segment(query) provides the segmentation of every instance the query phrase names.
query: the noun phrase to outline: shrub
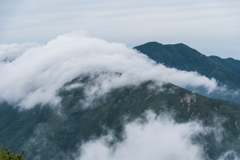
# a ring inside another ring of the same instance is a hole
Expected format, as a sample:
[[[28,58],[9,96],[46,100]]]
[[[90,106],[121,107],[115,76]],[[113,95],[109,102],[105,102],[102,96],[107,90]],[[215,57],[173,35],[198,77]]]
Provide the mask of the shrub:
[[[16,155],[10,151],[6,146],[5,148],[5,150],[1,144],[0,156],[0,160],[23,160],[25,159],[21,156],[25,153],[24,152],[23,150],[22,153],[20,155]]]

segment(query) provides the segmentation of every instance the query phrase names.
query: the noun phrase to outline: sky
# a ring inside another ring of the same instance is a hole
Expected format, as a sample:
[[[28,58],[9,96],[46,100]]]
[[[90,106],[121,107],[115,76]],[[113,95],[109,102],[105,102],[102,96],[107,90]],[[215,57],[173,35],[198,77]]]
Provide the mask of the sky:
[[[129,0],[114,1],[106,0],[47,0],[10,0],[0,0],[0,44],[23,43],[45,43],[59,35],[73,32],[74,31],[84,30],[92,36],[98,37],[109,42],[125,43],[128,47],[133,47],[151,41],[157,41],[164,44],[184,43],[206,55],[216,55],[224,58],[231,57],[240,60],[240,0],[234,0],[225,1],[221,0],[213,0],[209,1],[205,0],[170,0],[166,1],[160,0],[141,0],[137,1]]]

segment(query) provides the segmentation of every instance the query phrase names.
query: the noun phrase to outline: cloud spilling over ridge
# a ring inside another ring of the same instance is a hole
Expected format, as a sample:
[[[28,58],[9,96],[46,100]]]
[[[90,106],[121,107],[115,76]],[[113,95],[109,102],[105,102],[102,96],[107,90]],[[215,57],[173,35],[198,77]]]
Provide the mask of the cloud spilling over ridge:
[[[64,84],[81,75],[87,74],[116,73],[121,73],[121,76],[114,76],[102,80],[101,84],[103,84],[104,92],[108,92],[111,88],[129,85],[136,85],[148,80],[153,80],[161,84],[164,82],[169,82],[184,87],[188,86],[195,87],[201,86],[205,88],[210,92],[217,88],[217,82],[213,79],[209,79],[194,72],[179,71],[179,70],[168,68],[161,64],[157,64],[146,56],[132,49],[126,47],[125,45],[116,43],[110,43],[98,38],[90,37],[82,32],[73,32],[73,33],[62,35],[50,41],[45,45],[27,49],[24,53],[18,54],[18,58],[10,63],[0,63],[0,76],[3,77],[0,82],[0,100],[7,101],[12,104],[18,105],[24,108],[30,108],[39,103],[57,105],[61,100],[56,93]]]
[[[184,160],[188,159],[195,160],[200,160],[205,159],[203,151],[201,146],[191,142],[192,136],[200,133],[204,130],[199,124],[195,122],[191,122],[180,124],[175,123],[171,118],[165,115],[164,117],[157,116],[151,112],[147,112],[147,123],[140,123],[139,121],[135,121],[130,123],[125,126],[125,138],[122,142],[118,142],[115,146],[109,146],[108,143],[109,139],[111,139],[111,135],[87,142],[80,148],[81,155],[76,158],[76,160],[123,160],[135,160],[133,159],[142,160],[147,160],[145,159],[154,160],[166,160],[171,159]]]

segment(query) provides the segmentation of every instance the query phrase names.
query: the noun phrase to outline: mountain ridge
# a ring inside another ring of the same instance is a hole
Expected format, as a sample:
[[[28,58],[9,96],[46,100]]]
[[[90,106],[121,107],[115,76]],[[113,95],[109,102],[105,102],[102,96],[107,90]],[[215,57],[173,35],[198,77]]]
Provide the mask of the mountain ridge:
[[[171,68],[175,68],[179,70],[190,71],[195,71],[202,75],[203,75],[209,78],[215,78],[222,86],[226,85],[230,89],[234,90],[240,88],[240,61],[231,58],[223,59],[219,57],[215,56],[207,56],[188,46],[182,43],[174,44],[170,44],[164,45],[160,43],[156,42],[149,42],[135,47],[133,48],[146,55],[151,59],[158,63],[161,63]],[[227,100],[233,100],[239,102],[239,99],[235,97],[228,97]],[[220,98],[218,97],[212,97],[215,98]]]

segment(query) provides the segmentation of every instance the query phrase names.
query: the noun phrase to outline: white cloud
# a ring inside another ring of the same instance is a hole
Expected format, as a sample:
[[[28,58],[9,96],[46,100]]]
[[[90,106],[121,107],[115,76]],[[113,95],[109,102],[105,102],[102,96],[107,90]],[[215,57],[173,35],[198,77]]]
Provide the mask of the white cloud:
[[[122,142],[118,142],[113,146],[108,146],[109,136],[111,140],[111,135],[87,142],[80,147],[79,151],[80,155],[75,160],[120,160],[135,160],[133,159],[142,160],[160,160],[168,160],[172,159],[183,160],[189,159],[194,160],[200,160],[205,159],[201,145],[193,144],[191,141],[192,137],[197,134],[205,130],[198,124],[194,122],[191,122],[180,124],[175,123],[172,119],[167,116],[158,117],[151,112],[147,112],[147,122],[143,123],[136,121],[130,123],[125,126],[125,138]]]
[[[172,119],[172,115],[165,113],[163,113],[157,116],[156,114],[148,110],[145,115],[146,120],[138,119],[132,122],[127,123],[124,127],[124,140],[116,142],[112,133],[110,131],[108,135],[92,140],[88,141],[82,144],[74,155],[76,160],[131,160],[135,159],[140,160],[147,160],[145,159],[154,160],[184,160],[188,159],[195,160],[209,159],[207,151],[204,145],[210,142],[204,142],[204,140],[197,142],[193,143],[193,139],[201,134],[202,135],[209,135],[214,134],[215,139],[220,146],[222,141],[222,136],[223,130],[221,122],[216,122],[217,125],[213,127],[213,126],[204,127],[196,121],[190,121],[186,123],[177,123]],[[215,153],[221,155],[216,159],[220,160],[224,160],[228,159],[239,160],[239,156],[234,150],[230,150],[223,153]],[[108,145],[114,141],[114,144]]]
[[[36,43],[25,43],[21,44],[14,43],[10,44],[0,44],[0,62],[6,61],[4,62],[12,61],[16,58],[18,57],[26,51],[27,49],[38,46],[38,44]]]
[[[98,78],[99,84],[100,84],[101,94],[108,92],[111,88],[129,85],[137,85],[148,80],[153,80],[159,83],[168,82],[185,87],[187,86],[196,87],[202,86],[211,91],[215,89],[217,85],[215,79],[209,79],[194,72],[186,72],[168,68],[149,59],[144,55],[137,52],[121,44],[115,43],[109,43],[100,39],[87,36],[85,32],[74,32],[74,33],[62,35],[52,40],[45,45],[29,49],[20,55],[17,59],[10,63],[0,63],[0,76],[3,77],[0,82],[0,99],[5,100],[11,103],[20,105],[23,108],[30,108],[39,103],[45,104],[50,103],[55,105],[60,102],[60,98],[56,96],[56,91],[61,88],[64,84],[81,75],[86,74],[94,74],[107,73],[107,76]],[[122,73],[122,76],[117,76],[113,73]]]

